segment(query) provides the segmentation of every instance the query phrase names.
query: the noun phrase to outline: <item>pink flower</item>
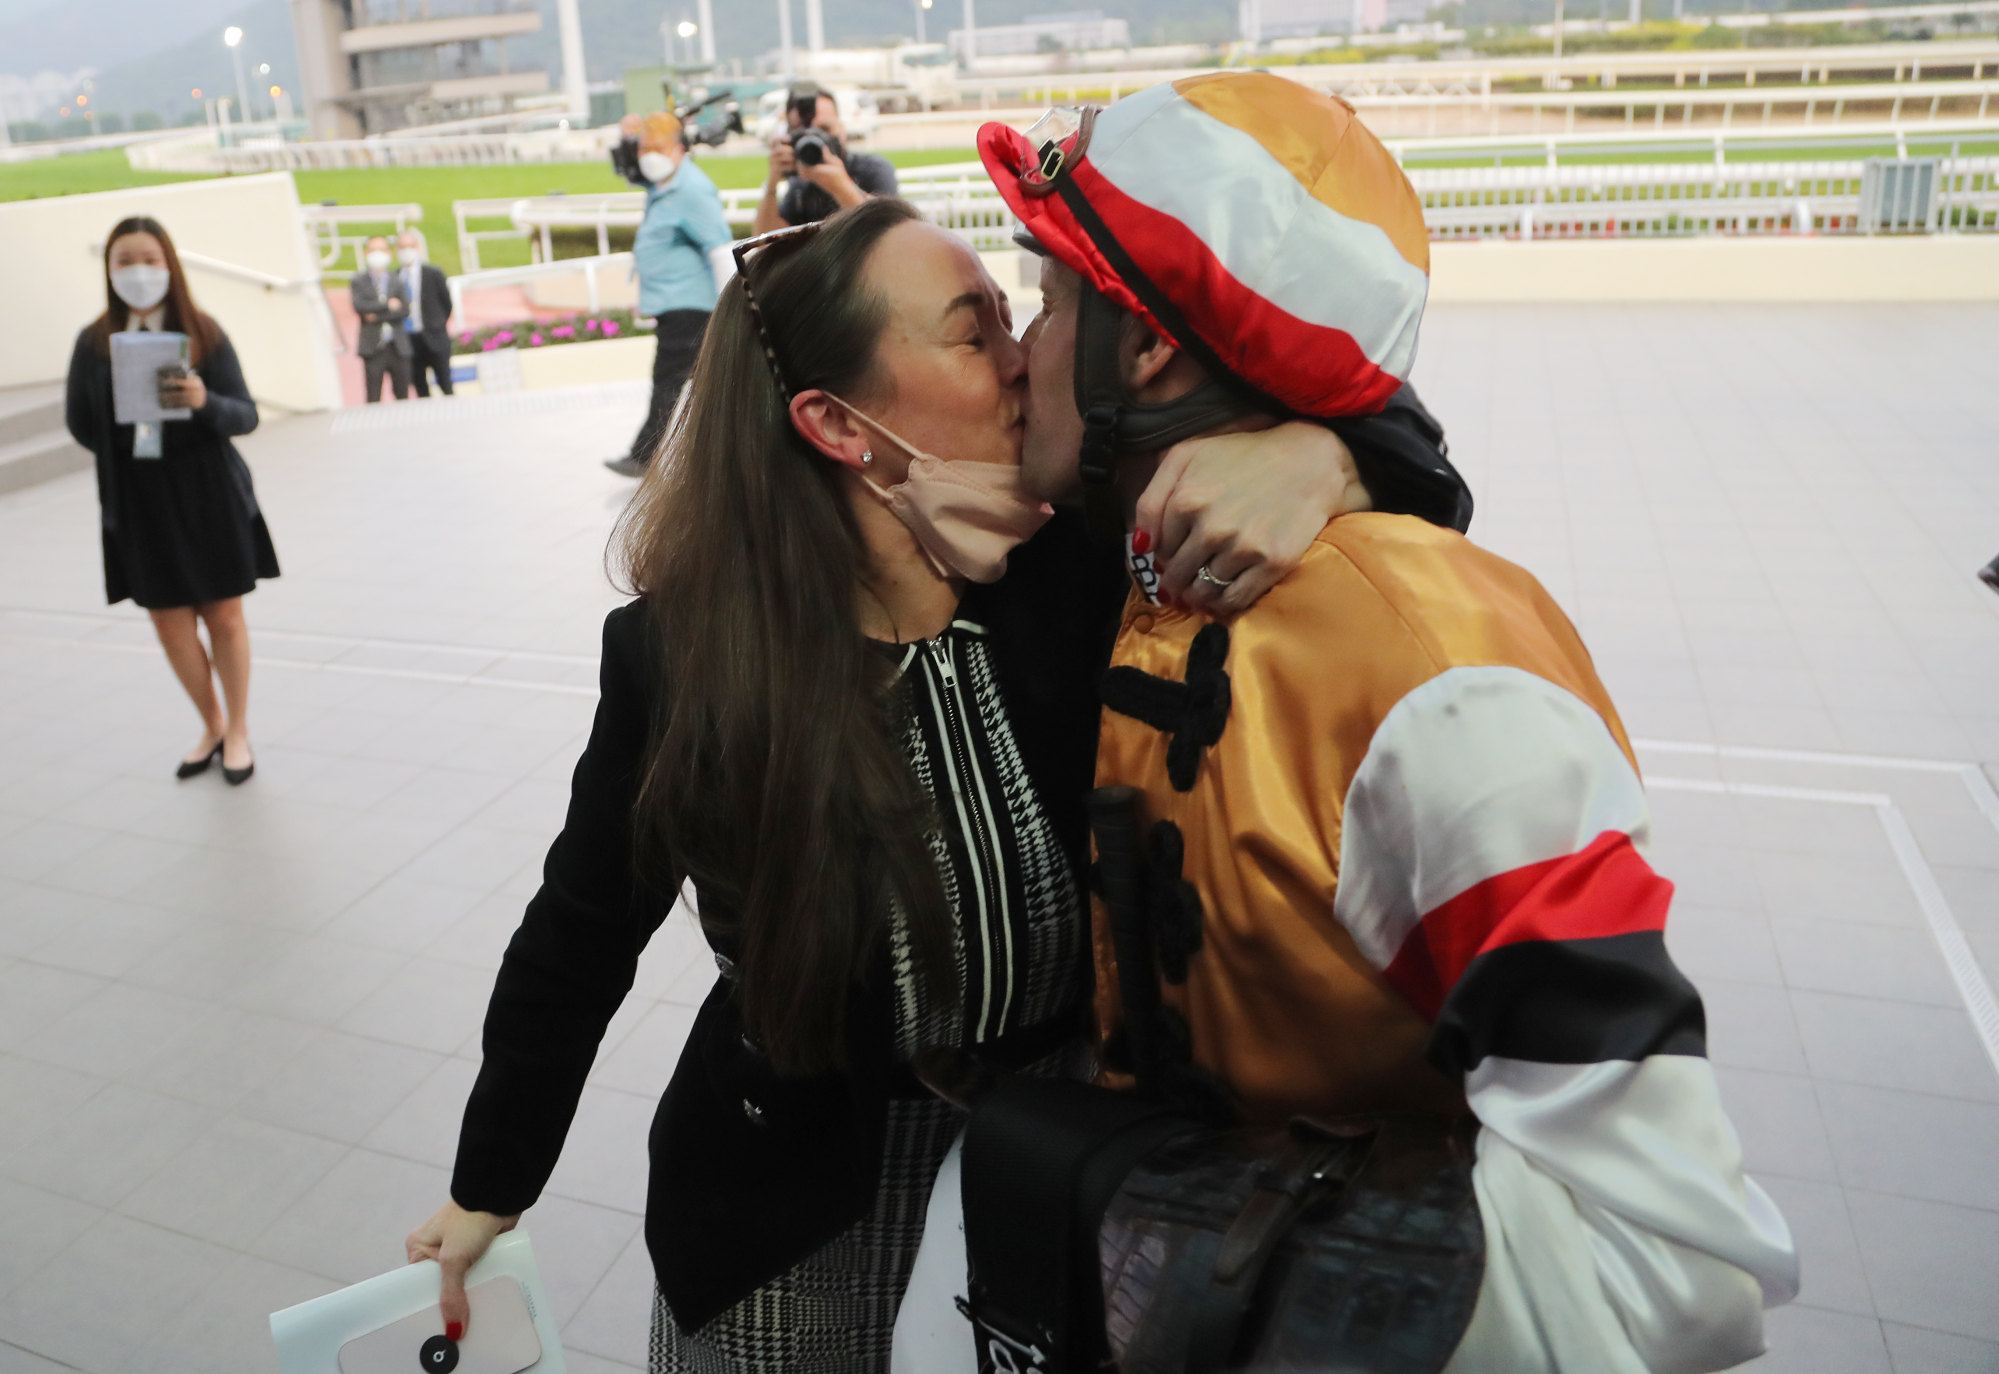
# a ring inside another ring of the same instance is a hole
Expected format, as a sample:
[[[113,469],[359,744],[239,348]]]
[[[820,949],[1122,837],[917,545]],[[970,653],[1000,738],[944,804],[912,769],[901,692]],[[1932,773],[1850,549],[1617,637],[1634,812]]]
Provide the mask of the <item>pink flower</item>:
[[[606,321],[603,326],[603,332],[606,337],[615,337],[619,332],[619,326],[616,321]]]
[[[593,318],[586,323],[586,332],[596,332],[600,327],[600,322]]]
[[[471,331],[462,331],[458,337],[458,341],[462,343],[469,343],[473,337]]]
[[[482,351],[495,351],[499,346],[497,338],[489,338],[482,344]]]
[[[549,334],[553,337],[566,339],[575,337],[575,331],[572,325],[561,325],[551,329]]]
[[[543,335],[538,332],[530,334],[529,343],[531,347],[538,347],[543,345],[544,341]]]
[[[502,330],[493,337],[500,344],[511,343],[515,341],[515,334],[510,330]]]

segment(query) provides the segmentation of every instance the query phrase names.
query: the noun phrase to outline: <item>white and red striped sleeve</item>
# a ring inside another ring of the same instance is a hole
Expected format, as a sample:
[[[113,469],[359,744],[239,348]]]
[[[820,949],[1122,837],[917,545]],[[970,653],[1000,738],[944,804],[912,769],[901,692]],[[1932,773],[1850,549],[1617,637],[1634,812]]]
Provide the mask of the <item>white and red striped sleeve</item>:
[[[1462,1078],[1481,1127],[1475,1179],[1488,1238],[1488,1267],[1477,1316],[1450,1370],[1706,1371],[1727,1368],[1762,1352],[1762,1309],[1796,1296],[1798,1263],[1786,1224],[1766,1195],[1742,1173],[1740,1147],[1707,1064],[1701,998],[1668,957],[1663,936],[1672,887],[1645,859],[1650,823],[1641,781],[1598,711],[1562,687],[1515,667],[1451,668],[1408,694],[1381,722],[1346,797],[1335,911],[1365,956],[1434,1024],[1431,1059]]]

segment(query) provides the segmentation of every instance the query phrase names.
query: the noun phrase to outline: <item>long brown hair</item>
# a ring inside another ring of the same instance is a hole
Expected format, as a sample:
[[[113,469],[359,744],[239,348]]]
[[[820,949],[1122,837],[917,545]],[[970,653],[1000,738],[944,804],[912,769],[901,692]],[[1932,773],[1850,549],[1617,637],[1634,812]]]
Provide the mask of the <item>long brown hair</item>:
[[[198,365],[220,342],[220,330],[213,320],[193,304],[185,272],[171,237],[160,223],[149,216],[131,216],[116,223],[105,241],[103,266],[107,309],[89,326],[97,352],[108,356],[110,333],[129,326],[130,308],[118,297],[110,282],[112,249],[120,238],[136,233],[148,233],[159,241],[170,274],[163,321],[167,329],[188,334],[191,361]]]
[[[723,289],[692,377],[684,414],[667,437],[615,539],[625,581],[644,598],[663,651],[663,701],[637,803],[635,849],[642,874],[659,883],[691,875],[700,891],[703,922],[734,951],[743,1027],[781,1073],[815,1072],[849,1063],[850,992],[880,949],[889,902],[900,905],[921,970],[937,985],[950,957],[948,914],[927,838],[932,818],[900,751],[892,664],[861,635],[854,599],[869,569],[869,552],[830,462],[794,430],[738,279]],[[904,201],[873,199],[828,218],[816,233],[768,247],[748,263],[757,301],[790,384],[864,398],[882,391],[874,359],[889,307],[865,282],[867,260],[886,232],[918,216]]]

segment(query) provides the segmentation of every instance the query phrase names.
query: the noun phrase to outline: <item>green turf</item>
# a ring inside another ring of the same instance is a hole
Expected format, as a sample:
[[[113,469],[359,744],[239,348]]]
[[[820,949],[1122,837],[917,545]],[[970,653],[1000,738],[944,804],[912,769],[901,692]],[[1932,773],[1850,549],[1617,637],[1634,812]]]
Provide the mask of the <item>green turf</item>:
[[[628,191],[631,187],[611,171],[608,161],[431,168],[393,168],[295,172],[300,201],[310,204],[331,199],[345,205],[419,203],[433,260],[450,275],[461,269],[452,204],[455,200],[539,196],[559,191],[574,194]],[[90,192],[197,179],[187,175],[134,172],[122,150],[105,150],[0,166],[0,201]],[[761,185],[767,163],[765,157],[703,157],[701,166],[724,190]],[[481,266],[519,266],[529,261],[526,241],[495,240],[482,245]],[[889,153],[889,160],[902,168],[975,159],[970,148]],[[556,245],[558,257],[595,252],[594,234],[570,235]]]
[[[602,162],[430,168],[360,169],[295,173],[300,199],[308,204],[329,199],[348,205],[419,202],[433,260],[450,275],[461,270],[452,204],[455,200],[539,196],[558,191],[576,194],[615,192],[631,189]],[[0,201],[116,189],[195,179],[186,175],[134,172],[121,150],[107,150],[0,166]],[[1559,154],[1563,165],[1700,163],[1711,161],[1712,151],[1700,149],[1661,150],[1639,146],[1598,145],[1573,148]],[[1886,139],[1837,147],[1803,149],[1737,144],[1727,152],[1729,163],[1858,158],[1893,154],[1893,143]],[[764,157],[703,157],[702,168],[724,189],[757,186],[765,173]],[[1412,169],[1493,166],[1493,155],[1446,151],[1410,158]],[[529,261],[525,240],[494,240],[482,245],[482,267],[516,266]],[[975,155],[969,148],[889,153],[897,166],[909,167],[971,160]],[[594,232],[573,231],[555,237],[558,258],[595,253]],[[1501,151],[1504,166],[1537,166],[1546,154],[1525,143],[1516,150]],[[1949,155],[1951,139],[1909,139],[1910,155]],[[1961,155],[1999,154],[1999,139],[1960,140]],[[613,249],[629,247],[630,230],[613,235]]]
[[[12,163],[0,164],[0,202],[120,189],[198,179],[184,174],[135,172],[122,149],[109,149]]]

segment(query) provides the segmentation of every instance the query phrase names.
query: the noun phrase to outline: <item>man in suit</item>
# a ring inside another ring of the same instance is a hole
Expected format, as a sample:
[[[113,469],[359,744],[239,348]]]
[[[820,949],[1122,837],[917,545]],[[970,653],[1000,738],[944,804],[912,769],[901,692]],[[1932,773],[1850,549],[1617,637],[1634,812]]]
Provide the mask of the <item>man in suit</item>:
[[[378,236],[368,239],[364,251],[364,269],[350,280],[350,300],[361,322],[357,346],[364,363],[364,392],[368,404],[379,402],[383,375],[388,374],[397,400],[406,399],[409,390],[412,347],[405,323],[410,313],[408,288],[392,268],[393,261],[388,238]]]
[[[439,390],[446,395],[452,394],[450,337],[448,323],[452,303],[446,278],[441,269],[427,261],[425,238],[420,230],[408,227],[398,237],[398,275],[410,307],[405,327],[412,349],[412,381],[417,397],[429,397],[426,371],[435,377]]]

